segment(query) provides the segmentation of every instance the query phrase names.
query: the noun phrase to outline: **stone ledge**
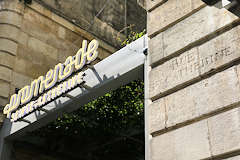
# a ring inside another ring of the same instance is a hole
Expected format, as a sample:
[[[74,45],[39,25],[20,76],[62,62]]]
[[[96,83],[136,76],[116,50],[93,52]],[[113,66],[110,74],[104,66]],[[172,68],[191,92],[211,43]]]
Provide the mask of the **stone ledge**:
[[[214,37],[218,36],[219,34],[232,28],[240,24],[240,19],[226,10],[222,9],[220,10],[216,8],[212,7],[205,7],[199,11],[191,16],[178,23],[167,30],[161,33],[162,38],[154,38],[150,40],[151,42],[156,41],[154,46],[149,46],[150,54],[151,58],[151,66],[155,66],[157,63],[165,61],[175,56],[180,54],[186,50],[193,47],[203,43]],[[158,45],[163,47],[160,51],[154,50],[157,44]],[[206,14],[209,17],[205,17]],[[211,20],[211,23],[208,21]]]
[[[1,46],[0,49],[3,53],[4,52],[8,53],[12,55],[16,55],[18,44],[14,41],[8,39],[2,38],[0,36],[0,42]]]
[[[21,27],[22,19],[22,15],[21,15],[18,13],[14,11],[8,10],[0,10],[0,17],[1,21],[0,23],[11,24],[16,26]]]
[[[240,113],[240,108],[236,108],[236,109],[228,111],[210,118],[208,120],[209,131],[209,135],[212,153],[213,156],[216,156],[229,153],[240,150],[240,121],[239,117]]]
[[[5,0],[4,1],[0,1],[0,9],[2,10],[6,9],[8,10],[12,10],[19,13],[22,13],[24,9],[24,5],[17,0],[13,0],[9,1],[10,0],[5,1]]]
[[[181,0],[180,4],[178,0],[168,0],[160,6],[153,10],[154,11],[149,12],[147,17],[148,19],[148,25],[147,23],[148,31],[148,36],[152,38],[153,37],[159,33],[163,31],[177,23],[190,16],[205,6],[207,6],[200,0]],[[159,2],[157,1],[152,1],[155,2]]]
[[[16,44],[18,41],[18,39],[19,27],[11,24],[0,24],[0,37],[3,38],[11,40],[15,42]],[[16,55],[16,54],[17,53],[13,54]]]
[[[169,0],[144,0],[146,1],[147,11],[150,12],[159,6],[167,2]]]
[[[12,69],[8,68],[4,66],[0,66],[0,80],[6,81],[6,82],[10,83],[12,80]]]
[[[157,67],[152,69],[150,73],[150,97],[154,100],[160,97],[185,87],[189,84],[195,83],[204,77],[213,73],[219,71],[228,66],[231,67],[232,63],[240,60],[240,45],[239,47],[240,39],[240,26],[237,26],[229,31],[224,33],[213,39],[180,55],[168,61]]]
[[[151,140],[151,159],[154,160],[160,160],[158,159],[167,160],[198,160],[203,159],[207,157],[211,157],[210,150],[210,148],[208,138],[208,129],[207,122],[208,121],[204,120],[177,130],[155,137]]]
[[[14,62],[14,58],[16,57],[8,53],[0,51],[0,65],[5,66],[9,68],[13,68]]]
[[[159,107],[151,110],[155,110],[150,115],[150,125],[151,131],[154,131],[153,135],[159,134],[169,130],[191,124],[191,122],[197,121],[222,112],[228,110],[238,107],[240,103],[240,89],[238,76],[236,70],[239,66],[233,66],[233,67],[217,74],[179,91],[160,99],[160,100],[154,102],[150,107]],[[166,105],[165,113],[160,107]],[[166,114],[166,116],[157,116],[159,115],[163,115]],[[153,122],[156,120],[158,123]],[[162,117],[160,118],[154,118],[156,117]]]
[[[157,160],[160,156],[162,159],[175,160],[177,156],[177,160],[207,159],[214,159],[235,160],[239,160],[240,142],[240,121],[239,117],[240,113],[240,106],[237,108],[213,116],[204,120],[199,121],[183,127],[163,134],[158,136],[154,136],[150,143],[151,143],[152,160]]]
[[[0,80],[0,97],[4,98],[8,98],[10,94],[10,83]]]

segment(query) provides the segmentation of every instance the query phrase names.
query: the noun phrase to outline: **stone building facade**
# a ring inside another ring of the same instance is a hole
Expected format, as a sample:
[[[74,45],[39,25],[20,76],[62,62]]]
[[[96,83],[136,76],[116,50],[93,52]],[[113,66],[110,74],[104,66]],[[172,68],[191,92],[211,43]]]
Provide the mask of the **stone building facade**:
[[[67,57],[75,55],[78,50],[82,45],[82,41],[96,39],[100,42],[99,55],[97,59],[94,63],[96,63],[107,57],[119,49],[121,43],[118,39],[122,40],[126,39],[125,28],[130,25],[135,25],[134,31],[140,31],[145,28],[146,20],[146,14],[144,9],[138,5],[136,0],[124,1],[112,0],[105,4],[102,0],[79,0],[63,1],[33,0],[31,4],[24,4],[23,0],[0,0],[0,130],[3,123],[4,117],[2,113],[3,108],[9,101],[10,96],[23,87],[31,83],[31,81],[46,73],[50,69],[54,68],[56,64],[64,62]],[[24,145],[14,149],[13,159],[21,160],[26,159],[49,159],[55,159],[45,155],[39,150],[33,147]],[[133,19],[137,16],[140,19]]]
[[[24,4],[23,1],[15,0],[0,0],[0,105],[2,110],[4,105],[8,102],[9,96],[13,94],[16,90],[28,84],[35,78],[46,73],[49,69],[54,67],[57,63],[65,61],[66,57],[76,54],[77,51],[81,46],[83,39],[89,40],[96,39],[100,41],[99,56],[97,62],[103,59],[113,53],[119,48],[121,43],[119,39],[124,40],[126,37],[122,31],[127,25],[140,23],[139,20],[133,20],[134,15],[140,17],[142,22],[136,29],[140,31],[145,27],[144,23],[146,18],[144,9],[137,5],[137,0],[129,1],[124,7],[124,2],[117,6],[118,1],[112,1],[104,6],[103,1],[79,1],[73,0],[66,3],[65,1],[56,1],[40,0],[35,0],[30,4]],[[125,19],[125,13],[128,6],[128,11],[132,10],[136,4],[136,11],[131,14],[130,18]],[[3,122],[3,117],[0,113],[0,121]]]
[[[148,114],[149,118],[149,139],[147,144],[150,149],[147,156],[150,160],[194,160],[217,159],[236,160],[240,159],[240,116],[240,63],[240,19],[235,15],[224,8],[220,9],[213,6],[208,6],[200,0],[170,0],[166,1],[160,0],[147,0],[148,20],[147,25],[149,40],[149,62],[149,110]]]
[[[70,55],[75,55],[77,51],[81,46],[82,40],[85,39],[90,40],[96,38],[91,34],[80,28],[74,25],[65,19],[59,16],[35,2],[30,5],[25,5],[17,0],[4,1],[0,1],[0,104],[1,108],[6,104],[10,95],[14,93],[16,88],[21,88],[32,81],[33,79],[45,74],[49,69],[54,67],[57,63],[62,62]],[[100,43],[99,56],[98,61],[108,56],[112,53],[116,51],[115,47],[99,39]],[[1,115],[1,122],[3,118]]]

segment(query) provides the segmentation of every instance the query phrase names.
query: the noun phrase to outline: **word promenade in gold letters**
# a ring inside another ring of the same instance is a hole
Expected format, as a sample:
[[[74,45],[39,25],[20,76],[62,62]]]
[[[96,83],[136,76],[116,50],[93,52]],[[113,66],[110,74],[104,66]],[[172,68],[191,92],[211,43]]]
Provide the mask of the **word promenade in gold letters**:
[[[8,116],[6,117],[11,119],[11,121],[16,121],[21,118],[29,114],[38,108],[42,106],[60,96],[83,82],[83,73],[81,72],[73,76],[67,80],[66,79],[71,76],[75,72],[81,70],[85,65],[90,63],[96,59],[98,55],[98,51],[97,51],[99,44],[97,40],[92,40],[87,47],[87,42],[85,39],[82,43],[82,48],[78,50],[78,51],[74,57],[71,56],[67,58],[64,64],[60,63],[56,65],[54,69],[50,69],[45,76],[41,76],[33,81],[32,81],[31,85],[24,86],[17,94],[12,95],[10,99],[10,103],[6,105],[3,112]],[[37,98],[37,100],[31,101],[33,98]]]

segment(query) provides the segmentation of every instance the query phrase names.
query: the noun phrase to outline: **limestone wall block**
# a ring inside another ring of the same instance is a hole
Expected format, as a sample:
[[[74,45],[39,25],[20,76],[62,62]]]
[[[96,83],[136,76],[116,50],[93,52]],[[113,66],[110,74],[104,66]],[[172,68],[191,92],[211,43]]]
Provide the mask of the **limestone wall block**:
[[[226,153],[233,151],[239,150],[240,148],[240,108],[236,108],[227,112],[217,115],[208,119],[210,140],[213,156],[218,155]],[[237,158],[231,158],[235,160]]]
[[[220,69],[229,65],[235,61],[240,60],[240,45],[239,47],[240,40],[240,36],[239,32],[240,30],[240,26],[238,26],[201,45],[183,53],[183,54],[173,58],[166,62],[152,69],[150,73],[150,97],[155,97],[187,84],[201,78],[201,76],[205,76],[211,72],[214,72]],[[155,54],[150,53],[151,57],[157,57]]]
[[[229,69],[219,73],[213,76],[203,80],[195,84],[178,91],[165,97],[164,97],[166,105],[166,127],[168,128],[174,126],[178,124],[182,124],[192,120],[192,121],[199,118],[211,113],[211,114],[217,111],[228,108],[235,104],[240,102],[240,87],[237,76],[236,71],[236,66]],[[162,114],[163,110],[157,109],[159,110],[155,110],[155,115]],[[160,106],[162,104],[158,101],[154,101],[156,106]],[[159,124],[158,126],[154,126],[154,132],[162,125]]]
[[[22,74],[28,77],[35,78],[39,78],[37,77],[45,75],[50,68],[49,69],[46,65],[42,65],[34,64],[30,61],[24,60],[26,59],[19,58],[15,58],[15,61],[13,71],[17,72],[18,73]],[[22,67],[19,67],[20,66]]]
[[[239,18],[228,11],[224,9],[219,9],[215,7],[211,7],[207,6],[202,9],[191,16],[185,19],[167,30],[163,33],[164,45],[164,56],[168,56],[184,48],[185,47],[190,45],[196,41],[202,39],[211,34],[222,29],[224,27],[236,21],[239,21]]]
[[[152,133],[157,131],[162,130],[166,127],[166,113],[165,108],[166,108],[165,104],[165,100],[166,99],[162,98],[158,100],[153,103],[149,106],[149,112],[150,116],[149,125],[150,126],[149,129],[150,133]]]
[[[11,11],[1,11],[0,13],[0,17],[1,23],[11,24],[17,26],[17,27],[21,27],[22,20],[22,16],[18,13]]]
[[[194,160],[198,160],[210,157],[210,148],[208,138],[208,131],[207,122],[208,121],[204,120],[203,121],[195,123],[191,125],[172,131],[153,138],[151,141],[151,159],[154,160]]]
[[[163,34],[161,33],[151,39],[149,39],[148,46],[150,57],[149,55],[150,59],[150,64],[153,64],[164,58],[163,47]]]
[[[29,48],[26,46],[19,44],[18,47],[18,51],[17,56],[19,59],[23,59],[30,62],[34,64],[41,65],[45,64],[46,65],[45,59],[45,55],[40,52],[34,50]]]
[[[0,97],[7,98],[9,97],[10,88],[10,84],[6,82],[0,80]]]
[[[146,0],[147,9],[148,11],[153,9],[155,7],[162,4],[163,3],[167,1],[168,0]]]
[[[209,7],[207,6],[197,12],[196,13],[180,22],[163,32],[162,38],[154,38],[154,44],[156,45],[149,46],[149,49],[152,61],[151,60],[151,65],[159,61],[163,61],[165,57],[170,57],[179,53],[187,47],[193,46],[197,42],[203,42],[208,40],[208,36],[216,34],[217,31],[222,30],[222,31],[233,22],[239,21],[239,18],[228,11],[224,9],[220,9],[213,7]],[[158,50],[151,49],[152,47],[156,49],[157,45],[163,46],[163,48]],[[156,19],[152,22],[158,22]],[[157,24],[152,26],[158,26]],[[207,14],[207,19],[206,17]],[[150,27],[153,28],[155,27]]]
[[[12,70],[11,69],[4,66],[0,66],[0,80],[5,80],[3,81],[11,82],[12,78]]]
[[[30,85],[33,79],[34,78],[29,77],[19,73],[13,71],[13,78],[12,85],[15,85],[13,86],[20,89],[27,85]]]
[[[2,97],[0,97],[0,110],[4,110],[3,109],[6,104],[8,104],[8,98]],[[2,115],[4,114],[0,114],[0,116]],[[1,123],[1,119],[0,121]]]
[[[30,37],[28,43],[28,47],[34,51],[39,52],[44,55],[47,56],[52,57],[50,58],[56,59],[58,58],[58,54],[57,49],[37,39],[32,37]]]
[[[223,160],[239,160],[240,158],[240,156],[236,156],[234,157],[226,158]]]
[[[199,1],[202,1],[200,0],[180,0],[182,1],[176,0],[168,0],[160,6],[148,13],[148,25],[147,23],[148,30],[148,35],[151,37],[158,32],[165,29],[165,28],[178,22],[185,17],[195,12],[197,7],[198,8],[199,8],[205,5]],[[155,1],[151,3],[148,4],[150,5],[158,2],[160,1]]]
[[[19,41],[17,40],[19,29],[18,27],[17,29],[17,27],[6,24],[0,24],[0,37],[8,38],[15,41]]]
[[[0,38],[0,49],[1,51],[6,52],[12,55],[16,55],[17,49],[18,44],[15,42],[11,40],[3,38]]]
[[[28,41],[29,39],[29,35],[25,32],[20,30],[19,33],[18,40],[18,44],[22,45],[27,46]],[[25,28],[24,30],[26,31]]]
[[[0,1],[0,10],[6,9],[14,11],[20,13],[22,13],[24,9],[24,5],[17,0],[10,0],[12,1],[6,0],[8,1]]]
[[[0,51],[0,65],[7,66],[5,67],[13,68],[14,62],[14,58],[16,57],[5,52]]]

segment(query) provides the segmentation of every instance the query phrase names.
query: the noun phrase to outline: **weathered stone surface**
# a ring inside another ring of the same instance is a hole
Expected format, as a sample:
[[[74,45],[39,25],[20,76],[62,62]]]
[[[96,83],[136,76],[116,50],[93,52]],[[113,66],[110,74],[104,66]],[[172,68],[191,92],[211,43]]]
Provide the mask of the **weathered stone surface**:
[[[212,153],[214,155],[218,155],[232,151],[239,150],[240,148],[240,109],[236,108],[227,112],[217,115],[208,119],[210,138]]]
[[[210,157],[210,152],[208,138],[208,131],[207,122],[208,121],[204,120],[203,121],[175,130],[153,138],[151,144],[151,154],[152,160],[193,160],[202,159]]]
[[[240,156],[236,156],[234,157],[226,158],[223,160],[239,160],[240,158]]]
[[[237,73],[239,81],[240,84],[240,65],[238,65],[237,68]]]
[[[6,9],[15,11],[19,13],[23,13],[22,12],[24,9],[24,5],[17,0],[12,0],[10,1],[0,1],[0,10]]]
[[[180,22],[167,30],[163,33],[164,45],[164,55],[165,57],[170,55],[174,53],[200,39],[204,38],[210,34],[220,30],[221,29],[225,26],[228,25],[237,20],[239,20],[239,18],[228,11],[223,9],[219,9],[215,7],[209,7],[207,6],[202,9],[196,13]],[[207,14],[207,19],[206,17]]]
[[[9,97],[10,85],[9,83],[5,82],[0,80],[0,95],[1,97],[5,97],[5,98]]]
[[[29,35],[26,33],[22,31],[19,31],[18,41],[18,45],[19,44],[26,46],[27,46],[28,41],[29,39]]]
[[[13,72],[13,78],[12,85],[14,85],[14,87],[21,88],[22,88],[27,85],[30,85],[32,80],[33,80],[33,78],[25,76],[22,74],[15,72]]]
[[[239,47],[240,39],[240,28],[239,26],[232,29],[205,43],[198,47],[196,47],[184,53],[179,56],[172,59],[153,69],[150,73],[150,97],[154,97],[163,93],[169,90],[177,87],[195,79],[200,78],[200,75],[205,75],[211,71],[215,71],[215,70],[232,63],[234,61],[240,59],[240,45]],[[154,55],[154,51],[150,54],[153,60],[158,59],[155,57],[161,56],[162,52],[159,52],[159,55]]]
[[[35,38],[31,37],[30,39],[29,37],[28,46],[28,47],[34,51],[39,52],[46,56],[48,56],[54,59],[57,59],[58,58],[58,54],[57,49],[39,40]]]
[[[38,77],[46,74],[49,69],[49,68],[45,66],[47,65],[40,65],[34,64],[30,61],[25,60],[20,58],[15,58],[15,61],[13,70],[16,72],[32,78],[38,78]],[[19,67],[20,66],[22,67]]]
[[[18,34],[19,29],[13,26],[5,24],[0,24],[0,37],[8,38],[14,40],[18,41],[17,40]]]
[[[198,62],[198,57],[197,50],[198,49],[194,48],[189,51],[186,52],[178,57],[171,60],[151,70],[150,75],[150,96],[151,98],[161,94],[171,89],[180,85],[182,85],[183,82],[187,82],[196,78],[200,75],[199,71],[195,68],[194,64]]]
[[[12,76],[12,70],[3,66],[0,66],[0,80],[2,80],[6,81],[11,82],[12,78],[11,80]]]
[[[14,62],[14,58],[16,57],[5,52],[0,51],[0,65],[6,66],[10,68],[13,68]]]
[[[64,27],[60,26],[58,28],[58,37],[63,38],[61,39],[65,39],[66,33],[66,29]]]
[[[231,63],[236,60],[240,58],[240,45],[239,47],[240,41],[240,26],[238,26],[223,34],[199,47],[199,63],[198,67],[200,68],[200,72],[203,76],[203,74],[209,72],[227,64]]]
[[[195,14],[179,23],[174,26],[161,34],[163,34],[163,37],[159,36],[155,37],[150,40],[150,42],[155,44],[150,45],[149,48],[151,56],[152,62],[151,60],[151,65],[156,62],[159,61],[175,52],[200,39],[210,34],[236,20],[237,18],[229,12],[227,11],[217,9],[214,7],[205,7]],[[235,39],[239,34],[235,35],[231,33],[225,36],[229,36],[230,36]],[[211,23],[206,19],[204,15],[207,15],[211,17]],[[206,51],[208,49],[205,45],[204,47],[203,45],[200,52],[205,49],[202,49],[203,48],[207,48]],[[155,50],[152,48],[160,48],[159,50]],[[211,46],[212,49],[216,46]],[[223,41],[221,42],[217,42],[223,44]],[[230,38],[228,39],[232,42]],[[229,43],[227,40],[225,42]],[[191,32],[188,31],[191,30]]]
[[[155,9],[151,12],[148,13],[148,25],[147,23],[148,29],[148,34],[150,37],[157,32],[161,31],[163,29],[168,26],[177,22],[185,16],[190,14],[194,13],[195,9],[202,7],[204,4],[200,1],[202,0],[183,0],[180,2],[177,0],[168,0],[168,1],[162,4],[162,5]],[[155,1],[156,3],[159,1]],[[150,5],[152,4],[150,3],[149,3]],[[152,0],[148,0],[150,1]]]
[[[148,11],[153,9],[153,8],[166,2],[168,0],[144,0],[147,2],[145,2],[147,6],[147,9]]]
[[[18,47],[17,43],[11,40],[3,38],[0,38],[0,42],[1,46],[0,50],[4,52],[4,51],[9,53],[13,55],[16,55],[17,49],[17,45]]]
[[[37,51],[35,51],[31,49],[26,46],[19,44],[18,46],[18,50],[17,57],[21,59],[23,59],[30,62],[34,64],[41,65],[47,65],[46,61],[45,60],[46,56],[43,54]],[[50,58],[49,56],[48,58]]]
[[[166,124],[166,120],[165,101],[163,97],[162,99],[160,99],[151,104],[149,107],[150,120],[149,125],[150,126],[149,129],[150,133],[164,129]]]
[[[0,14],[1,23],[11,24],[16,26],[21,27],[22,17],[21,15],[15,12],[11,11],[1,11]]]
[[[99,55],[98,56],[101,60],[106,58],[107,57],[111,55],[111,53],[110,53],[104,49],[102,48],[98,48]]]
[[[163,47],[163,34],[161,33],[151,39],[149,40],[148,45],[150,57],[150,64],[154,64],[155,63],[159,60],[163,58],[164,58]]]
[[[0,109],[1,110],[4,108],[2,107],[1,106],[5,106],[8,102],[8,98],[0,97]]]
[[[73,1],[69,2],[62,0],[60,0],[56,3],[50,0],[43,0],[41,1],[50,7],[60,11],[71,20],[85,30],[88,31],[101,38],[113,45],[116,43],[120,44],[112,34],[116,35],[120,31],[126,27],[125,22],[128,24],[135,24],[134,30],[138,31],[138,32],[142,31],[145,27],[146,21],[146,14],[145,10],[138,5],[136,0],[130,0],[126,1],[126,7],[125,5],[125,1],[115,0],[109,1],[105,7],[104,11],[99,16],[95,17],[96,13],[100,11],[105,4],[102,0],[92,0],[84,1],[86,0]],[[56,20],[61,24],[65,26],[66,20],[62,22],[60,18],[52,14],[52,19]],[[130,14],[125,18],[125,11]],[[138,19],[135,18],[138,17]],[[89,39],[91,38],[86,38]]]
[[[31,21],[24,20],[22,26],[22,30],[24,30],[27,34],[27,36],[31,36],[37,39],[42,41],[43,42],[56,48],[60,48],[64,46],[65,46],[64,43],[66,41],[59,39],[61,38],[57,38],[57,35],[53,34],[47,27],[47,29],[43,27],[37,23],[29,22]]]
[[[201,81],[195,84],[184,89],[174,93],[166,97],[165,96],[166,106],[166,114],[168,118],[167,121],[167,128],[175,125],[181,123],[198,118],[206,114],[228,107],[233,104],[240,102],[240,88],[235,70],[237,68],[233,67],[209,78]]]
[[[26,9],[23,16],[23,22],[28,23],[30,22],[32,24],[38,25],[39,28],[44,29],[45,32],[56,32],[59,25],[55,22],[52,22],[54,21],[50,19],[41,15],[37,12],[33,10],[29,9]],[[26,25],[25,26],[26,28]]]

